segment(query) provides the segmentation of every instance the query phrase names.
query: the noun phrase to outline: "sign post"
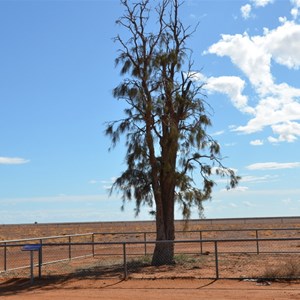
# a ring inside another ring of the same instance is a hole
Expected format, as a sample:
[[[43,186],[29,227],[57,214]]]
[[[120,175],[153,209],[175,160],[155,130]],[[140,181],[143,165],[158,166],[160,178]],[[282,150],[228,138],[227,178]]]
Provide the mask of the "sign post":
[[[33,284],[34,282],[34,252],[37,251],[38,251],[39,255],[38,263],[39,265],[39,279],[41,276],[41,246],[42,248],[41,244],[28,244],[30,245],[25,245],[22,247],[22,251],[30,251],[30,283]]]

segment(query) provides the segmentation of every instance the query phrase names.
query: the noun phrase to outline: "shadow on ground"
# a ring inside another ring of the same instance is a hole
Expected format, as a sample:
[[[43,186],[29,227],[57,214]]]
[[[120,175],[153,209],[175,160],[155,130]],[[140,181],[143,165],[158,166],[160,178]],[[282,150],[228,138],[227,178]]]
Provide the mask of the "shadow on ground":
[[[4,279],[0,280],[0,295],[2,296],[15,295],[20,293],[33,291],[39,289],[48,289],[46,290],[57,288],[57,286],[62,286],[66,283],[74,279],[78,281],[89,279],[94,280],[99,279],[103,280],[108,279],[115,279],[119,282],[123,281],[124,275],[124,271],[123,267],[115,266],[117,267],[95,267],[87,269],[80,269],[71,274],[65,275],[42,276],[41,279],[35,277],[34,282],[32,285],[29,278],[16,278]]]
[[[66,284],[72,281],[78,282],[78,286],[81,286],[80,281],[87,280],[112,280],[117,284],[124,280],[124,278],[143,279],[147,279],[151,280],[158,279],[171,279],[180,278],[180,271],[182,266],[181,264],[169,265],[165,265],[158,267],[154,267],[148,262],[140,262],[135,261],[127,263],[127,269],[129,273],[126,272],[123,264],[109,265],[105,266],[93,263],[86,265],[83,267],[78,267],[68,274],[63,274],[47,275],[45,270],[41,279],[35,278],[32,285],[29,278],[13,278],[0,280],[0,295],[6,296],[7,295],[14,295],[26,292],[31,292],[39,289],[48,290],[60,288],[64,288]],[[195,279],[194,272],[186,274],[189,276],[182,277],[186,279]],[[108,285],[106,285],[97,288],[104,288]],[[133,277],[129,275],[133,274],[137,275]],[[187,268],[184,265],[183,268]]]

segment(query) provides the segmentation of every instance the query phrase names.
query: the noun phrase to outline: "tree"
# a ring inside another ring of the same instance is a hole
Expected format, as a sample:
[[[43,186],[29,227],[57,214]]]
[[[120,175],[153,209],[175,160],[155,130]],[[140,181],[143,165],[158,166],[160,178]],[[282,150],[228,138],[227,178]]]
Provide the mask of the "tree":
[[[179,19],[179,10],[182,4],[175,0],[161,0],[154,8],[150,7],[155,1],[144,0],[132,4],[125,0],[120,0],[125,12],[116,22],[130,35],[125,41],[119,34],[115,39],[120,47],[116,62],[124,79],[113,91],[114,97],[127,103],[124,119],[107,123],[106,134],[111,138],[113,147],[119,140],[121,135],[125,135],[127,148],[126,159],[127,169],[114,182],[112,190],[122,191],[123,204],[128,200],[135,199],[137,215],[142,204],[150,205],[156,218],[156,244],[152,260],[152,265],[174,264],[174,242],[175,237],[174,210],[175,203],[179,203],[185,220],[190,217],[192,207],[197,206],[200,214],[203,210],[202,202],[210,198],[214,182],[211,176],[216,174],[228,178],[228,188],[234,188],[238,183],[239,178],[231,169],[224,167],[221,162],[220,145],[205,131],[211,124],[208,111],[209,106],[203,94],[203,85],[199,85],[192,70],[191,50],[187,48],[186,43],[193,33],[190,27],[185,27]],[[199,170],[199,183],[195,184],[193,174],[195,170]],[[158,241],[171,241],[165,243]]]

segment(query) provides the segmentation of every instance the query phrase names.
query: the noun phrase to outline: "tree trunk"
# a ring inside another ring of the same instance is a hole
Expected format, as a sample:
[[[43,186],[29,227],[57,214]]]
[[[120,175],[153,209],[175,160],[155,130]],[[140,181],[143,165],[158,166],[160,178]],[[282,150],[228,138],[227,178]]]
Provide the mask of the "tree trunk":
[[[156,266],[165,265],[170,265],[175,263],[174,258],[174,244],[173,242],[175,238],[174,213],[173,196],[172,199],[167,199],[170,201],[164,201],[161,205],[157,205],[156,214],[156,237],[157,243],[156,243],[152,259],[152,265]]]

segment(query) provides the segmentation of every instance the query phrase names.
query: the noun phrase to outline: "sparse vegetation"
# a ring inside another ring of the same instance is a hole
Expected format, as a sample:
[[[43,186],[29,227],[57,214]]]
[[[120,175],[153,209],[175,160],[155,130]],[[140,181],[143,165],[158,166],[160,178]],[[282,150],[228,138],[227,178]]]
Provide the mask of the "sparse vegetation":
[[[296,279],[300,277],[300,262],[294,259],[290,258],[290,259],[286,260],[275,266],[267,266],[261,278],[269,280],[276,280],[280,279],[291,280]]]
[[[150,255],[146,255],[135,259],[133,259],[129,262],[126,264],[130,267],[140,267],[147,266],[151,264],[152,256]]]
[[[174,260],[175,258],[175,263],[179,265],[193,264],[197,263],[201,261],[201,259],[202,258],[193,256],[186,254],[183,253],[175,255]]]

